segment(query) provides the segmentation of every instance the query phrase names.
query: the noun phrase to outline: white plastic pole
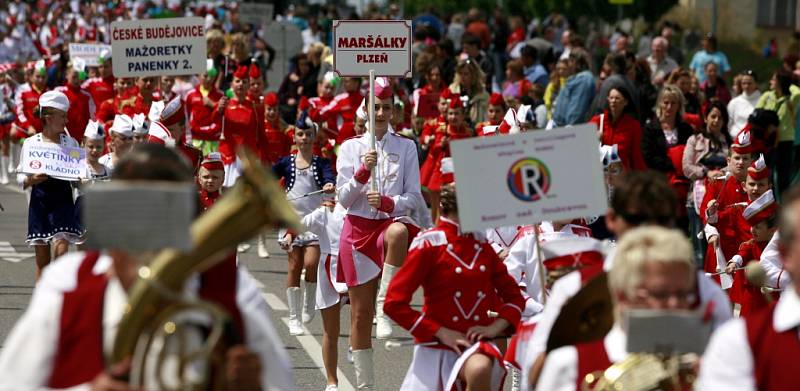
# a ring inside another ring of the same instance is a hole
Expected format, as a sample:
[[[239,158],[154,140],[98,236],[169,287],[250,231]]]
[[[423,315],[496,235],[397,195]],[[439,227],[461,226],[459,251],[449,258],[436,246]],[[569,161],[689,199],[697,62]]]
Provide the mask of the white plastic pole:
[[[369,72],[369,86],[368,109],[370,136],[370,142],[371,150],[376,151],[377,149],[376,145],[375,122],[375,114],[374,110],[375,104],[375,93],[374,89],[375,79],[375,71],[371,69]],[[377,191],[377,182],[375,179],[375,173],[373,169],[370,176],[370,189],[373,191]]]

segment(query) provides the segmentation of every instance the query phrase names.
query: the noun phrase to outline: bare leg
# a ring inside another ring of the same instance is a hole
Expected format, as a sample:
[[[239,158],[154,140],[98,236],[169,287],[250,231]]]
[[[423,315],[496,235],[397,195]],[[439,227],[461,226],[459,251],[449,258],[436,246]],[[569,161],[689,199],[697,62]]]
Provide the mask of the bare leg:
[[[317,278],[317,267],[320,260],[320,250],[319,246],[308,246],[303,248],[303,256],[305,272],[305,281],[310,282],[316,282]]]
[[[69,243],[68,241],[59,239],[54,241],[54,250],[53,259],[56,259],[62,256],[68,252],[69,248]]]
[[[323,325],[322,352],[323,360],[326,372],[327,380],[327,384],[338,384],[337,368],[338,366],[338,339],[340,331],[340,306],[338,303],[335,305],[321,310]]]
[[[534,389],[543,368],[544,362],[546,357],[544,353],[539,354],[539,355],[531,366],[528,377],[529,387],[532,389]]]
[[[350,345],[354,351],[371,348],[372,321],[374,316],[375,302],[375,297],[378,284],[378,279],[376,278],[366,283],[355,287],[349,287],[349,293],[351,308],[351,328]]]
[[[43,268],[49,264],[51,260],[51,248],[50,244],[44,244],[40,245],[36,245],[34,246],[36,262],[37,269],[36,274],[37,281],[41,275]]]
[[[387,229],[384,235],[385,263],[398,267],[402,266],[406,258],[408,250],[408,231],[405,225],[401,223],[392,223]]]
[[[436,224],[438,220],[440,211],[439,209],[440,195],[439,191],[429,191],[429,197],[431,212],[431,217],[434,224]]]
[[[468,358],[465,362],[459,377],[466,382],[467,387],[467,391],[488,391],[491,387],[491,375],[493,362],[492,358],[480,353],[475,353]]]

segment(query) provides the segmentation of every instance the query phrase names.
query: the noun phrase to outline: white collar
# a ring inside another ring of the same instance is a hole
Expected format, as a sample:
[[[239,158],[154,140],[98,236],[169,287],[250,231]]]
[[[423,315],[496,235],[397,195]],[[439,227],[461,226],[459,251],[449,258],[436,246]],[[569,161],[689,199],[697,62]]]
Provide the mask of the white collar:
[[[604,339],[604,346],[608,355],[608,357],[612,363],[616,363],[622,361],[628,356],[627,347],[627,335],[617,323],[615,323]]]
[[[781,297],[775,309],[773,319],[773,326],[776,332],[783,332],[791,329],[800,326],[800,298],[795,287],[791,284],[782,292]]]

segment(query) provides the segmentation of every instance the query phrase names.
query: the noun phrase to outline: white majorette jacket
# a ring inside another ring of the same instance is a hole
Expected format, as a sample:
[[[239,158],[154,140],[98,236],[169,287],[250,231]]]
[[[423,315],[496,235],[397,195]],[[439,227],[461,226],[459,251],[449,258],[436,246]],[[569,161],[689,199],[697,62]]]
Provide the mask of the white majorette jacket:
[[[389,213],[379,211],[369,206],[366,195],[370,188],[368,171],[363,170],[362,158],[370,149],[370,135],[367,133],[361,136],[347,140],[342,144],[337,162],[337,188],[339,188],[339,202],[348,209],[348,214],[370,219],[383,219],[407,215],[419,202],[423,202],[420,188],[419,169],[416,145],[412,141],[394,133],[391,127],[381,140],[377,140],[376,145],[378,156],[378,162],[375,172],[378,192],[392,200],[394,209]]]

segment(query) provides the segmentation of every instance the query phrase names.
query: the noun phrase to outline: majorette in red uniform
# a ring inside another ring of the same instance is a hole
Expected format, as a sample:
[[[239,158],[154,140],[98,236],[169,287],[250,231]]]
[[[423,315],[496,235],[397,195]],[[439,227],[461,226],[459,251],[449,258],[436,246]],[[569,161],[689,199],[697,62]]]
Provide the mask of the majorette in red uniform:
[[[46,91],[46,65],[44,60],[39,60],[33,64],[33,71],[29,81],[29,89],[23,91],[15,96],[15,108],[17,116],[16,124],[16,131],[12,130],[11,135],[13,139],[19,140],[42,131],[42,121],[35,112],[39,105],[39,96]]]
[[[98,60],[100,76],[86,79],[81,86],[82,89],[90,94],[94,103],[98,108],[104,102],[115,97],[115,77],[113,76],[112,59],[112,53],[110,49],[104,49],[100,54]]]
[[[709,244],[705,260],[704,270],[709,273],[714,273],[725,268],[727,261],[736,254],[740,243],[751,239],[750,228],[746,221],[742,218],[742,213],[748,202],[748,195],[743,187],[747,174],[747,169],[751,163],[751,155],[752,151],[749,132],[744,131],[739,134],[732,146],[726,175],[720,179],[707,181],[705,195],[700,207],[701,217],[706,224],[705,231]],[[713,244],[715,235],[717,235],[717,245]],[[717,257],[717,252],[721,252],[722,257]]]
[[[117,78],[114,82],[114,96],[100,103],[96,113],[96,118],[107,130],[112,125],[115,116],[122,113],[122,108],[128,105],[132,105],[136,97],[132,97],[133,93],[132,85],[133,81],[131,78]]]
[[[612,118],[610,109],[606,109],[603,113],[594,116],[588,121],[603,129],[597,129],[601,133],[600,142],[601,145],[617,145],[622,163],[626,170],[646,170],[647,168],[641,149],[641,142],[643,132],[639,120],[627,113],[623,112],[616,118]]]
[[[131,90],[131,96],[121,105],[120,110],[122,113],[131,117],[136,114],[142,113],[147,114],[153,102],[159,99],[154,99],[155,85],[156,77],[137,77],[135,85]]]
[[[221,195],[221,187],[224,180],[224,166],[221,159],[221,156],[217,151],[206,156],[200,164],[200,169],[198,173],[197,181],[199,185],[199,199],[204,211],[212,207]]]
[[[246,98],[249,87],[248,70],[247,66],[240,66],[233,75],[232,89],[234,94],[233,98],[224,97],[218,102],[215,118],[222,130],[222,135],[219,148],[225,168],[225,182],[224,186],[229,187],[233,185],[240,174],[240,169],[236,154],[241,147],[246,147],[263,159],[263,154],[266,148],[263,144],[263,139],[259,134],[261,127],[257,122],[257,114],[254,105]],[[219,112],[224,102],[224,113]]]
[[[266,95],[264,100],[265,106],[265,121],[263,125],[263,137],[265,141],[264,159],[271,164],[276,164],[281,157],[289,155],[292,144],[292,140],[287,134],[287,125],[280,117],[278,97],[276,93],[271,92]]]
[[[768,190],[760,197],[751,203],[743,212],[743,217],[752,227],[753,238],[741,244],[737,253],[728,263],[728,270],[734,267],[740,268],[751,262],[759,262],[763,252],[777,228],[775,220],[777,209],[772,190]],[[741,305],[739,316],[744,317],[767,306],[768,302],[761,290],[761,287],[753,284],[745,278],[744,273],[735,274],[733,289],[737,289],[738,301]]]
[[[80,86],[80,77],[85,71],[85,63],[82,59],[76,58],[70,62],[71,67],[67,70],[67,81],[65,85],[55,89],[65,94],[70,102],[70,106],[67,115],[67,122],[66,126],[68,133],[80,143],[83,138],[83,133],[89,120],[95,119],[96,109],[94,101],[89,93]]]
[[[486,121],[477,124],[475,128],[476,135],[480,137],[499,135],[498,128],[503,119],[503,116],[507,109],[505,101],[502,95],[498,93],[494,93],[490,96],[487,110]]]
[[[148,134],[148,142],[161,144],[176,148],[188,161],[194,172],[196,173],[202,159],[202,152],[198,149],[185,143],[185,111],[182,103],[180,97],[176,97],[167,104],[161,112],[158,121],[151,122],[150,128]]]
[[[330,71],[325,73],[318,89],[318,96],[308,99],[310,105],[308,112],[312,119],[320,117],[320,111],[331,103],[335,98],[334,94],[341,80],[335,72]],[[331,115],[327,120],[321,122],[321,128],[326,134],[328,139],[336,140],[339,126],[336,117]]]
[[[189,114],[189,124],[192,136],[192,142],[194,146],[199,148],[206,154],[218,149],[221,130],[218,123],[214,121],[214,112],[215,107],[224,94],[216,87],[215,83],[218,72],[213,64],[213,60],[209,59],[207,62],[207,68],[205,73],[200,75],[200,82],[197,87],[188,94],[186,98],[187,110]]]
[[[441,92],[437,106],[439,114],[436,118],[432,118],[425,121],[419,137],[420,143],[420,147],[423,152],[429,151],[430,147],[434,140],[437,129],[441,126],[447,124],[446,115],[451,99],[453,96],[449,88],[445,88]],[[421,172],[421,177],[425,176],[426,172]],[[426,174],[429,176],[430,172]]]
[[[256,121],[259,126],[265,122],[265,104],[264,102],[265,98],[263,93],[264,87],[263,77],[259,68],[255,63],[251,63],[248,69],[249,88],[248,89],[247,97],[252,103],[255,109],[256,117]]]
[[[513,330],[519,322],[524,304],[520,290],[503,263],[483,237],[461,232],[455,208],[455,196],[448,186],[443,192],[443,215],[435,227],[418,235],[412,243],[407,260],[390,285],[384,307],[386,314],[411,333],[416,341],[413,359],[401,388],[405,390],[459,390],[474,380],[470,365],[464,366],[476,354],[487,356],[492,360],[487,364],[491,369],[491,390],[502,390],[505,372],[501,352],[491,340]],[[412,308],[410,303],[415,292],[421,286],[424,292],[424,305],[421,312]],[[490,311],[497,312],[497,318],[490,317]]]
[[[334,97],[332,101],[322,108],[311,117],[313,121],[327,123],[328,119],[335,118],[338,127],[330,130],[335,132],[336,145],[341,145],[347,139],[354,136],[353,125],[355,118],[355,113],[364,98],[360,91],[361,78],[345,78],[343,82],[345,90],[346,91]]]

